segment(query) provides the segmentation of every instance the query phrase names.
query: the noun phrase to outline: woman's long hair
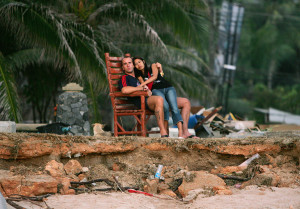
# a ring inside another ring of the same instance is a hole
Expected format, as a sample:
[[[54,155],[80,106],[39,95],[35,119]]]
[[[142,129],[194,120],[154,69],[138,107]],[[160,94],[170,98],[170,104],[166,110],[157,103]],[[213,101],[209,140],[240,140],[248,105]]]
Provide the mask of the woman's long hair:
[[[148,66],[146,62],[142,57],[136,56],[137,57],[133,57],[132,59],[134,67],[134,71],[136,75],[139,75],[143,73],[135,67],[135,60],[138,59],[139,59],[144,62],[144,73],[147,74],[148,74],[150,67]]]

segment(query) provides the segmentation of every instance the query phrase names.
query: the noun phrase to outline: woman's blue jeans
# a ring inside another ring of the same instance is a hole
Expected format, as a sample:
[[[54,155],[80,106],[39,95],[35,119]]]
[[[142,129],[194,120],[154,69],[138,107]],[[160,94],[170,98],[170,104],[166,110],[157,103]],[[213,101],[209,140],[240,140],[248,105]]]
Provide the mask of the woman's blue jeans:
[[[164,120],[169,120],[169,114],[170,108],[172,115],[173,123],[176,124],[181,121],[182,123],[183,121],[182,117],[178,108],[177,101],[177,96],[176,91],[174,87],[167,87],[169,88],[157,89],[152,90],[152,95],[160,96],[163,97],[164,101]]]

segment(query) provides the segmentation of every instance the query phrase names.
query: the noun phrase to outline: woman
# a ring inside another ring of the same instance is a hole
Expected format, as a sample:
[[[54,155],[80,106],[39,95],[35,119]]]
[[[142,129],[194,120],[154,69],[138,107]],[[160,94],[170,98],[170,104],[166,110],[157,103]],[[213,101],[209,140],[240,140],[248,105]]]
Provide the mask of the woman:
[[[175,88],[166,80],[162,76],[162,68],[159,63],[153,64],[149,68],[144,59],[140,57],[133,57],[133,63],[135,67],[135,75],[143,86],[147,85],[150,90],[152,90],[152,95],[160,96],[164,98],[164,123],[167,131],[168,130],[169,110],[170,108],[172,115],[173,123],[177,125],[178,129],[178,137],[183,139],[183,120],[177,105],[177,96]],[[159,72],[160,69],[160,74]]]

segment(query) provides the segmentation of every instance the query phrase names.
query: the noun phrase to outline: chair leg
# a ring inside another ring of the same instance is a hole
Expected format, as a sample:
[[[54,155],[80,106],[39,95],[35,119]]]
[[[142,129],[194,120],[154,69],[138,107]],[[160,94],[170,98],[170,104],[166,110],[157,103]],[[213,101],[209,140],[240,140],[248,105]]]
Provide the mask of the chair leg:
[[[141,121],[142,135],[144,137],[146,137],[147,133],[145,132],[147,132],[146,127],[146,116],[145,111],[141,116]]]
[[[117,137],[118,137],[118,125],[117,116],[115,112],[114,115],[114,136]]]

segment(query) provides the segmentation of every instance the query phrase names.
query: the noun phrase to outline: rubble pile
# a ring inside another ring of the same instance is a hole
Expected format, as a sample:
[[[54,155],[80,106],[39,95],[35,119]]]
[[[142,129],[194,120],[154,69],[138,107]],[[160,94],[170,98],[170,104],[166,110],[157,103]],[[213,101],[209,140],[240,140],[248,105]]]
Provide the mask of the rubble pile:
[[[201,109],[198,113],[200,119],[194,127],[196,132],[197,136],[205,138],[212,137],[224,137],[224,136],[232,138],[239,138],[243,137],[244,138],[248,136],[262,136],[264,133],[260,130],[255,121],[244,121],[239,116],[235,116],[231,113],[229,113],[223,117],[218,113],[222,108],[222,107],[215,108],[213,107],[206,110],[205,108]]]

